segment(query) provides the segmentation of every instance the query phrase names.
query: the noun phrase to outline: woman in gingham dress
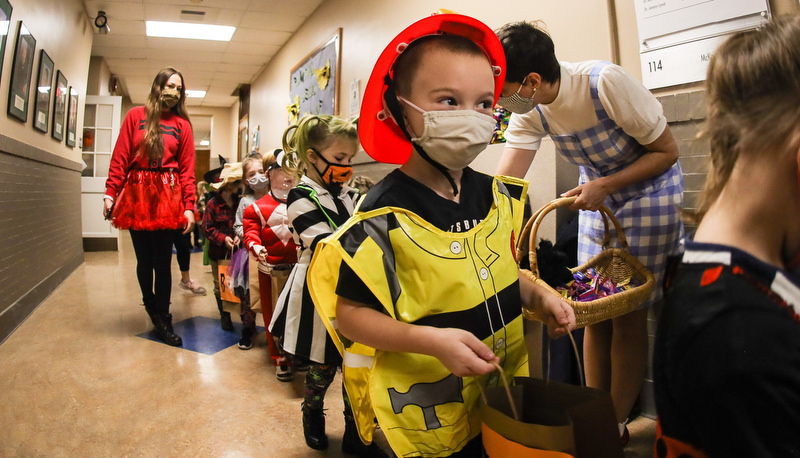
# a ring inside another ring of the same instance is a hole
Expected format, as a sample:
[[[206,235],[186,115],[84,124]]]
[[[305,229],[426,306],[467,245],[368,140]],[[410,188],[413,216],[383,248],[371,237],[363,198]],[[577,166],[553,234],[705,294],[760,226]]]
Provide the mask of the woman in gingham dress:
[[[497,173],[521,177],[525,175],[544,136],[550,135],[558,155],[580,167],[580,185],[562,195],[578,197],[571,209],[580,210],[578,263],[583,264],[602,251],[604,229],[601,216],[596,210],[603,204],[612,211],[621,224],[633,254],[653,272],[659,286],[663,280],[667,257],[680,254],[683,228],[680,216],[683,187],[678,150],[658,100],[639,82],[618,66],[600,61],[574,63],[560,62],[556,59],[552,39],[544,32],[527,22],[505,25],[498,33],[506,53],[508,64],[506,83],[498,104],[514,112],[505,135],[508,142]],[[657,286],[643,308],[623,316],[587,327],[583,344],[587,384],[611,392],[623,442],[627,441],[627,429],[623,426],[638,395],[646,370],[648,353],[647,308],[662,297],[662,289]],[[617,238],[611,246],[620,246]]]

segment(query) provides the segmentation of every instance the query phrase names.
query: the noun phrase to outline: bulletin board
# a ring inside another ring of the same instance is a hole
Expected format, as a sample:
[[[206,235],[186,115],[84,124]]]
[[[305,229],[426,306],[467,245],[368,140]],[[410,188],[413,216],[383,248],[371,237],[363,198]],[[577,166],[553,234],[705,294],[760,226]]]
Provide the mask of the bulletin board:
[[[291,70],[290,77],[290,101],[287,109],[290,124],[294,124],[303,116],[307,114],[323,114],[338,115],[339,111],[338,103],[339,99],[339,70],[341,62],[341,35],[342,31],[340,27],[335,35],[314,50]]]

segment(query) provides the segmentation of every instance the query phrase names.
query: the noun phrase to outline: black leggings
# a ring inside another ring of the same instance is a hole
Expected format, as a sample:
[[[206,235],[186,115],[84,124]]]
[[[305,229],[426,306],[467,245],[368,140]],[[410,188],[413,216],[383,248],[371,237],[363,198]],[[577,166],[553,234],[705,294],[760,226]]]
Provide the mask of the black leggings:
[[[176,251],[176,255],[180,271],[185,272],[189,271],[190,267],[190,258],[192,246],[191,245],[191,233],[183,234],[182,232],[178,232],[174,243]]]
[[[176,237],[180,234],[181,230],[162,230],[148,231],[130,230],[131,237],[137,260],[137,276],[142,294],[142,299],[145,306],[150,311],[157,314],[168,314],[171,296],[172,279],[171,274],[171,265],[172,247]]]

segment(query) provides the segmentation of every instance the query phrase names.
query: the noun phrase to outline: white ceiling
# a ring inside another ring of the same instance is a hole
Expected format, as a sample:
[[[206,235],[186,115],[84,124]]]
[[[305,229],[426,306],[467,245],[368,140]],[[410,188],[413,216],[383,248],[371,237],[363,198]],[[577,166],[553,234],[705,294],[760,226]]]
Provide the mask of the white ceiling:
[[[124,92],[129,96],[134,104],[144,104],[154,77],[163,67],[173,67],[183,74],[187,89],[208,91],[204,99],[187,98],[188,106],[229,107],[238,99],[233,94],[240,84],[250,83],[290,37],[324,0],[83,0],[92,23],[100,10],[105,11],[110,29],[108,34],[95,33],[91,55],[104,57],[112,73],[118,77]],[[235,26],[236,30],[230,42],[160,38],[150,38],[145,35],[145,24],[147,20],[200,23],[230,26]],[[182,19],[182,10],[206,13],[202,21]]]

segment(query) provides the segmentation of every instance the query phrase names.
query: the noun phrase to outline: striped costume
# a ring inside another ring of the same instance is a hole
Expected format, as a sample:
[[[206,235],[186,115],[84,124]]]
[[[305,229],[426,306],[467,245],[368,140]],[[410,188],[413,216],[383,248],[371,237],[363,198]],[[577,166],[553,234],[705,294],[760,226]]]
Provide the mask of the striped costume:
[[[328,336],[325,326],[316,311],[309,295],[306,283],[306,274],[317,242],[329,235],[349,218],[353,212],[357,193],[355,189],[344,186],[337,199],[328,190],[307,177],[303,176],[300,184],[289,192],[287,203],[287,213],[295,242],[300,248],[298,259],[278,299],[270,326],[270,330],[274,336],[282,337],[283,350],[300,358],[322,364],[338,364],[341,360],[337,350]]]

